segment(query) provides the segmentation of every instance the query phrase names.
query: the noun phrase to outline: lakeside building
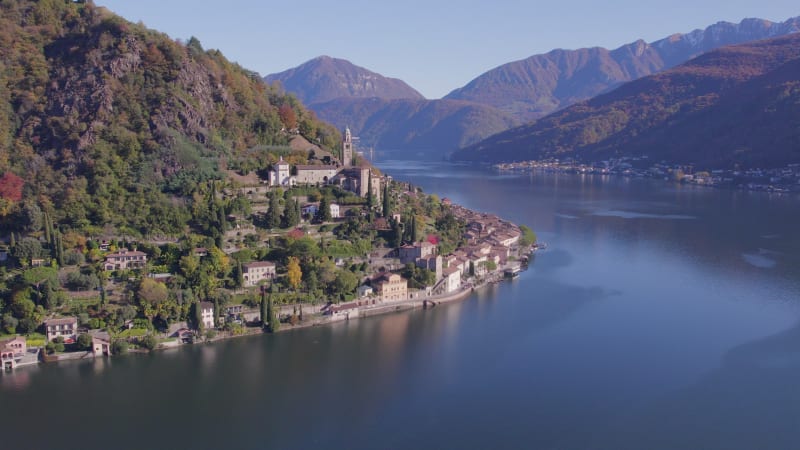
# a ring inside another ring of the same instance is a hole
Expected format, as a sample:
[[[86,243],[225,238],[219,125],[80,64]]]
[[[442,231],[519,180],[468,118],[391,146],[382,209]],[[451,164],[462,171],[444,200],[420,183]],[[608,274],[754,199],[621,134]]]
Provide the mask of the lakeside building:
[[[374,291],[374,290],[371,286],[365,285],[361,285],[363,286],[359,286],[357,290],[358,298],[364,298],[373,295]]]
[[[95,357],[107,356],[111,356],[111,345],[110,343],[111,339],[109,333],[105,332],[95,332],[91,334],[92,342],[92,352]]]
[[[15,337],[0,339],[0,370],[7,370],[16,368],[18,362],[25,354],[27,350],[27,343],[25,338],[21,336],[13,336]]]
[[[131,251],[127,249],[123,249],[117,252],[107,255],[104,265],[104,269],[107,271],[120,270],[137,269],[144,268],[147,261],[147,257],[145,253],[138,251]]]
[[[456,267],[449,267],[443,270],[444,289],[446,293],[454,292],[461,288],[461,282],[462,270]]]
[[[73,317],[68,317],[66,318],[62,318],[46,320],[44,323],[46,331],[46,338],[48,342],[58,337],[62,337],[65,343],[73,343],[77,336],[77,318]]]
[[[373,286],[375,292],[382,301],[391,301],[406,300],[408,297],[407,281],[400,275],[392,273],[384,273],[373,281]]]
[[[265,280],[270,280],[274,278],[276,274],[276,266],[273,262],[265,261],[259,261],[255,262],[252,262],[242,265],[243,279],[243,283],[245,287],[250,287],[258,285],[261,282]]]
[[[214,304],[210,302],[200,302],[201,314],[201,319],[204,329],[213,329],[215,325],[214,320]]]

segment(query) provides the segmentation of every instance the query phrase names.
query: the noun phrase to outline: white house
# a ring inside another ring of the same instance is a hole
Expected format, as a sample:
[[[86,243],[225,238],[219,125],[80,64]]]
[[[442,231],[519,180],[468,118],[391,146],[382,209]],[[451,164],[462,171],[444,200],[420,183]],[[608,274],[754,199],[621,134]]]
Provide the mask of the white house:
[[[213,303],[209,302],[200,302],[202,324],[205,329],[210,329],[214,328],[214,307]]]
[[[269,186],[291,186],[295,184],[295,181],[290,172],[290,165],[281,158],[277,163],[273,165],[273,169],[269,173]]]
[[[461,271],[456,267],[449,267],[443,270],[443,275],[445,290],[448,293],[453,292],[461,288]]]
[[[359,298],[363,298],[371,295],[375,292],[374,291],[372,287],[367,285],[363,285],[359,287],[358,287],[357,291],[358,295]]]
[[[340,207],[339,205],[335,203],[331,203],[330,205],[330,209],[331,217],[334,218],[340,218]]]
[[[273,279],[276,274],[276,267],[274,263],[266,261],[257,261],[242,265],[243,279],[243,283],[245,287],[257,286],[263,280]]]

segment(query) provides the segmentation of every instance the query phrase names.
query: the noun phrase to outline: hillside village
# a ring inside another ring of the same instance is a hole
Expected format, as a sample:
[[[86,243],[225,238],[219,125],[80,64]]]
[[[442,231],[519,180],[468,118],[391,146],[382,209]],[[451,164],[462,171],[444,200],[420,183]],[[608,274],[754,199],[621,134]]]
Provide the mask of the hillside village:
[[[170,347],[189,343],[298,326],[316,325],[406,308],[428,306],[462,296],[481,284],[517,274],[536,239],[532,232],[493,215],[474,212],[381,173],[354,153],[352,134],[345,129],[337,159],[330,153],[317,160],[311,155],[326,153],[315,146],[278,155],[268,168],[248,182],[210,183],[202,193],[204,211],[196,214],[210,217],[206,233],[191,233],[179,239],[61,233],[45,213],[39,231],[12,235],[0,255],[9,303],[3,311],[0,344],[4,369],[50,360],[83,358]]]

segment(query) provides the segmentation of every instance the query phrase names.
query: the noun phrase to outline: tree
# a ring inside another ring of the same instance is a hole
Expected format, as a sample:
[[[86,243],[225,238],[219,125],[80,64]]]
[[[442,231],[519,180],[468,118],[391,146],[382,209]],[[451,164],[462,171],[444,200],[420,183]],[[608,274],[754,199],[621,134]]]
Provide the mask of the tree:
[[[389,190],[389,184],[388,182],[384,184],[383,199],[383,216],[387,218],[392,215],[391,206],[391,200]]]
[[[288,228],[296,226],[299,222],[300,219],[299,214],[299,210],[297,202],[293,198],[289,198],[286,202],[283,212],[282,221],[282,228]]]
[[[279,198],[277,193],[278,192],[274,190],[269,192],[269,208],[267,212],[266,221],[267,228],[277,228],[280,226],[281,218]]]
[[[15,334],[17,327],[20,321],[12,315],[7,313],[3,315],[2,322],[3,329],[6,333],[11,334]]]
[[[112,354],[117,355],[123,355],[127,354],[129,345],[127,341],[120,339],[116,339],[111,345],[111,350]]]
[[[81,333],[77,338],[76,343],[79,350],[87,350],[91,349],[92,345],[92,339],[90,335],[86,333]]]
[[[28,264],[33,259],[40,258],[44,256],[43,248],[39,240],[34,238],[26,237],[15,244],[14,251],[14,256],[22,263]]]
[[[195,301],[192,306],[192,311],[191,320],[195,329],[199,332],[202,332],[204,326],[202,318],[202,308],[199,301]]]
[[[155,310],[168,299],[168,290],[165,284],[156,281],[151,278],[145,278],[141,280],[137,294],[140,303],[145,309],[145,315],[150,316],[155,315]]]
[[[6,172],[0,179],[0,198],[14,202],[19,202],[22,198],[22,192],[24,184],[24,180],[20,177],[11,172]]]
[[[151,351],[155,349],[158,343],[155,337],[151,334],[147,334],[138,340],[138,344],[149,351]]]
[[[288,102],[282,104],[279,109],[278,113],[281,121],[284,125],[287,130],[291,130],[297,128],[297,120],[296,115],[290,104]]]
[[[268,302],[269,320],[269,331],[273,333],[279,331],[280,327],[280,323],[278,309],[274,306],[271,295]]]
[[[367,202],[368,209],[371,211],[373,209],[374,205],[375,199],[373,195],[372,188],[373,184],[372,183],[372,174],[371,169],[368,173]]]
[[[536,234],[528,227],[524,225],[520,225],[520,230],[522,234],[519,243],[522,246],[528,246],[536,243],[537,239]]]
[[[332,218],[330,210],[330,201],[327,196],[323,195],[320,201],[319,207],[316,214],[315,219],[318,222],[326,222],[331,220]]]
[[[266,297],[266,293],[262,290],[261,300],[260,305],[260,317],[262,326],[266,326],[269,318],[268,313],[267,301]]]
[[[299,258],[292,256],[288,257],[287,270],[287,277],[290,285],[296,290],[299,286],[302,279],[302,272],[299,263]]]
[[[339,270],[334,281],[333,286],[335,292],[342,296],[352,293],[358,285],[358,277],[353,273],[348,270]]]

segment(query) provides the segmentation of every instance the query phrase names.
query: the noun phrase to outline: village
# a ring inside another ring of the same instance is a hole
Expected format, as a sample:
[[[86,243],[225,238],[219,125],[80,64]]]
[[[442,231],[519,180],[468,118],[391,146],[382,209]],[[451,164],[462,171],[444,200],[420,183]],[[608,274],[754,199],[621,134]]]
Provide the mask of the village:
[[[6,264],[16,261],[18,277],[28,281],[27,298],[11,300],[30,313],[3,316],[0,355],[4,370],[45,362],[96,357],[177,347],[186,344],[329,323],[414,308],[428,307],[463,298],[483,285],[516,276],[526,265],[537,240],[532,231],[492,215],[472,211],[378,172],[353,152],[352,135],[345,129],[340,161],[326,156],[326,164],[290,164],[280,155],[258,184],[211,187],[207,196],[214,202],[247,203],[243,213],[227,214],[217,234],[170,240],[137,240],[116,236],[68,237],[66,245],[47,222],[42,237],[12,237],[7,249],[0,251],[0,259]],[[49,246],[53,257],[42,247],[33,252],[28,247]]]
[[[640,178],[656,178],[692,185],[729,188],[744,190],[783,193],[800,192],[800,164],[789,164],[784,167],[767,168],[718,169],[700,170],[689,164],[669,164],[664,161],[650,165],[646,156],[613,158],[593,163],[587,163],[568,158],[562,160],[556,159],[536,160],[497,164],[492,167],[501,171],[538,171],[552,173],[611,175]]]

